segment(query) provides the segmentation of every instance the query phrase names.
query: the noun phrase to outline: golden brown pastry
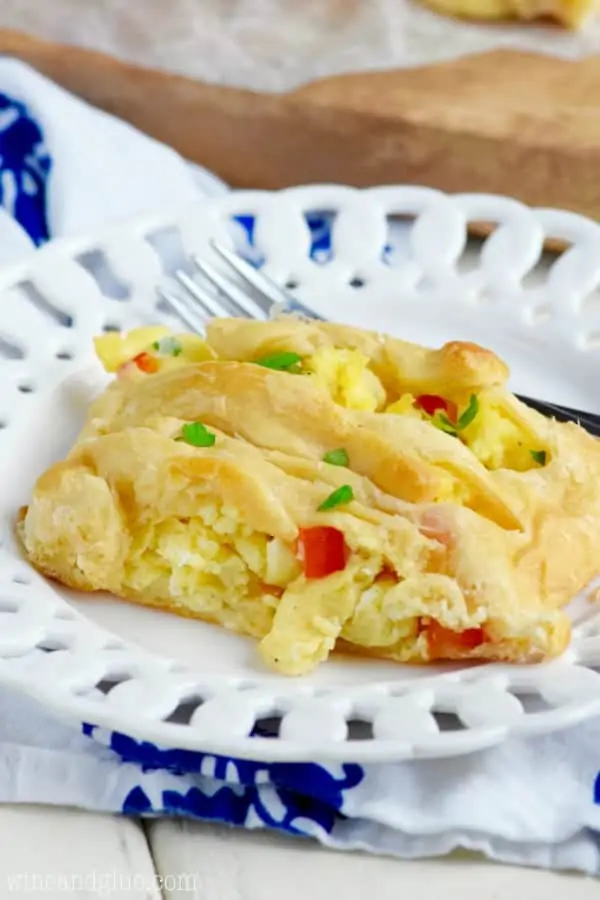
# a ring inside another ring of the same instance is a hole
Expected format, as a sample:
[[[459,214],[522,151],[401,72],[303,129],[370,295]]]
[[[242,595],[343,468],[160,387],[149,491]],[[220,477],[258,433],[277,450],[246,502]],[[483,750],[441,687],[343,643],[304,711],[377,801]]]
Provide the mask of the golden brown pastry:
[[[522,405],[506,388],[507,368],[493,353],[473,344],[454,342],[435,350],[346,326],[285,319],[264,323],[230,319],[210,322],[206,340],[157,328],[103,336],[95,342],[101,361],[117,377],[92,405],[84,429],[68,457],[40,476],[18,529],[27,554],[39,571],[84,591],[106,590],[122,597],[216,623],[259,639],[260,654],[268,665],[288,675],[308,673],[336,648],[404,662],[426,662],[438,659],[478,659],[532,662],[558,655],[569,643],[569,621],[562,608],[600,569],[600,445],[580,428],[551,421]]]
[[[478,20],[506,20],[517,19],[526,20],[551,19],[571,29],[577,29],[598,10],[597,0],[422,0],[425,4],[440,13],[459,18]]]

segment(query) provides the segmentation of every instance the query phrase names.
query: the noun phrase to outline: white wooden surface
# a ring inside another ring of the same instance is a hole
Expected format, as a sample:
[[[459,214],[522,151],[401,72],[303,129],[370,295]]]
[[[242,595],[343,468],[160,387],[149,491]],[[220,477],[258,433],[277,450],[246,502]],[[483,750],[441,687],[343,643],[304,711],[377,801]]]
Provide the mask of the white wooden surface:
[[[70,809],[30,806],[0,806],[0,898],[6,900],[11,897],[82,900],[100,897],[110,900],[159,900],[162,895],[157,886],[157,878],[143,828],[136,821],[107,815],[95,815]]]
[[[157,870],[162,873],[180,871],[198,873],[195,893],[165,892],[167,900],[286,900],[329,900],[338,894],[344,900],[398,900],[402,897],[418,900],[445,900],[455,896],[465,900],[562,900],[597,900],[600,889],[595,879],[496,865],[466,855],[448,859],[421,861],[404,861],[324,850],[312,842],[254,832],[243,832],[181,820],[154,822],[149,830],[149,840]]]
[[[0,806],[0,900],[15,896],[53,900],[90,900],[97,897],[109,900],[307,900],[329,900],[338,893],[345,900],[364,900],[375,895],[378,900],[398,900],[398,896],[444,900],[455,895],[466,900],[571,900],[597,900],[599,885],[595,879],[496,865],[465,854],[448,859],[406,862],[323,850],[311,842],[184,821],[158,821],[147,824],[145,831],[137,822],[120,817],[49,808]]]

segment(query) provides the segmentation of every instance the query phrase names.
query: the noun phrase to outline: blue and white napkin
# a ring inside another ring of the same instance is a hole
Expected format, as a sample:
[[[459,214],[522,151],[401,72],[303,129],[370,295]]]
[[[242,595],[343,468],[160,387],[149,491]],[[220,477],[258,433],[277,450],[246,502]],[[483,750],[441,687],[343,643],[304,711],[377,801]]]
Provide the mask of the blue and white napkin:
[[[561,733],[528,741],[515,741],[462,758],[383,765],[264,764],[183,751],[163,750],[124,735],[84,726],[72,729],[53,719],[31,699],[0,688],[0,802],[53,804],[147,816],[187,816],[250,828],[268,828],[314,838],[331,847],[415,857],[441,855],[458,848],[479,851],[495,859],[528,865],[579,870],[600,876],[600,720]],[[175,152],[73,97],[21,63],[0,58],[0,226],[0,265],[15,261],[52,237],[91,230],[112,220],[156,211],[227,189],[216,177],[186,163]],[[322,220],[314,223],[313,249],[316,254],[327,248],[327,230]]]

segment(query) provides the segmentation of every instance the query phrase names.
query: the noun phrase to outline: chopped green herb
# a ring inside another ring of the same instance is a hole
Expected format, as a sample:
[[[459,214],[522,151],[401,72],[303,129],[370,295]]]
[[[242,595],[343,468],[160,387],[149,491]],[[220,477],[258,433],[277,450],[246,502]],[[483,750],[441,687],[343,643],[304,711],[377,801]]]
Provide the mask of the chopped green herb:
[[[465,409],[459,417],[456,425],[457,431],[462,431],[471,424],[477,415],[479,410],[479,403],[476,395],[472,395],[470,399],[468,407]]]
[[[214,445],[216,440],[215,434],[208,431],[204,425],[200,422],[186,423],[182,428],[182,436],[177,439],[196,447],[210,447]]]
[[[342,485],[331,493],[318,507],[318,511],[326,511],[351,502],[354,500],[354,493],[352,487],[349,485]]]
[[[530,450],[530,453],[534,461],[541,466],[545,466],[547,458],[547,454],[545,450]]]
[[[451,422],[447,415],[443,413],[436,413],[432,419],[433,424],[441,430],[449,434],[457,435],[466,428],[473,422],[479,411],[479,402],[476,395],[472,395],[467,407],[459,417],[456,423]]]
[[[278,352],[263,356],[255,361],[258,365],[275,370],[282,371],[286,371],[295,374],[300,373],[301,367],[302,357],[298,354],[291,352]]]
[[[432,422],[436,427],[445,432],[452,435],[457,435],[457,426],[449,420],[449,419],[444,413],[436,413],[432,418]]]
[[[152,346],[154,350],[158,351],[162,356],[171,356],[175,357],[181,355],[183,348],[180,341],[176,338],[171,336],[166,336],[154,342]]]
[[[339,448],[328,452],[323,457],[323,461],[331,465],[342,466],[348,466],[349,460],[347,452],[344,448]]]

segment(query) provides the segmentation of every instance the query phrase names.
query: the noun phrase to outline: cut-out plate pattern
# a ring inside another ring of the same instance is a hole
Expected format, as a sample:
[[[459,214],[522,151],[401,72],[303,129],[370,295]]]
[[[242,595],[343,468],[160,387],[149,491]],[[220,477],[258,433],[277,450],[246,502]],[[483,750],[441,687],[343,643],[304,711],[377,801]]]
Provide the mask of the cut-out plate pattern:
[[[515,387],[522,392],[600,412],[596,382],[599,366],[600,227],[578,216],[553,210],[533,210],[505,198],[475,195],[448,196],[422,187],[386,187],[363,191],[326,184],[274,193],[239,192],[167,215],[131,223],[91,237],[50,243],[22,265],[0,272],[0,460],[4,477],[0,511],[0,680],[30,693],[71,723],[87,722],[170,747],[266,760],[374,761],[465,753],[496,744],[510,735],[530,735],[561,728],[600,713],[600,628],[592,606],[583,598],[573,603],[574,639],[566,656],[550,665],[529,668],[494,665],[413,670],[364,662],[327,664],[318,675],[298,682],[265,674],[247,660],[253,644],[196,623],[168,624],[147,611],[101,599],[84,601],[44,581],[22,559],[12,533],[17,510],[27,499],[36,476],[67,449],[78,430],[87,402],[106,381],[92,357],[92,337],[99,332],[168,318],[157,302],[156,285],[185,262],[185,253],[213,256],[207,242],[213,237],[232,246],[250,233],[250,245],[240,248],[322,314],[434,344],[456,337],[489,344],[512,364]],[[489,221],[496,225],[488,240],[468,243],[468,222]],[[542,251],[547,238],[561,239],[569,249],[550,260]],[[194,629],[192,653],[178,652],[182,629]],[[315,238],[315,217],[326,230]],[[121,623],[133,615],[136,624],[128,630]],[[249,231],[239,224],[252,218]]]

